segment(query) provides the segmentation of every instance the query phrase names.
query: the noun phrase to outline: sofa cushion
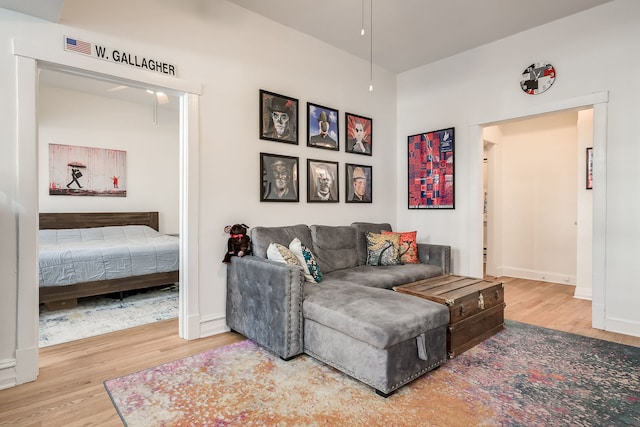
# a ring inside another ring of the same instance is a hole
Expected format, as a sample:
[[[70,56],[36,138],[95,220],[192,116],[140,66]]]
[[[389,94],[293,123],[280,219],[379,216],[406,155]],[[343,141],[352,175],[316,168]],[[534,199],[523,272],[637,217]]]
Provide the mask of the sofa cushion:
[[[393,345],[413,338],[425,332],[447,324],[449,320],[449,311],[446,306],[424,299],[383,289],[353,285],[328,288],[324,285],[306,296],[303,305],[303,317],[381,349],[385,349]]]
[[[358,260],[358,265],[366,265],[367,254],[366,232],[380,233],[383,230],[392,231],[391,225],[387,223],[354,222],[350,225],[356,229],[356,237],[357,247],[356,245]]]
[[[314,255],[298,238],[294,238],[288,247],[298,260],[303,269],[306,281],[318,283],[318,282],[322,281],[322,273],[320,268],[317,263]]]
[[[288,248],[278,243],[271,243],[267,249],[267,258],[274,261],[294,265],[301,265],[298,259],[294,253]]]
[[[278,243],[288,248],[291,241],[297,237],[307,248],[312,248],[312,241],[308,226],[303,224],[298,225],[277,227],[255,227],[250,230],[250,234],[252,246],[253,255],[263,258],[267,258],[267,249],[270,243]]]
[[[445,274],[440,266],[425,264],[406,264],[404,265],[380,266],[362,266],[330,272],[323,275],[323,286],[334,285],[342,286],[350,283],[370,287],[391,289],[392,287],[430,278]]]
[[[417,242],[417,231],[407,232],[391,232],[382,230],[381,234],[398,234],[400,237],[400,246],[399,250],[400,254],[400,259],[401,263],[405,264],[416,263],[420,263]]]
[[[387,234],[383,234],[368,232],[366,233],[367,251],[367,257],[366,264],[375,266],[382,265],[396,265],[401,264],[399,256],[400,242],[400,235],[395,233]]]
[[[312,225],[309,227],[313,243],[313,251],[319,264],[321,269],[325,274],[335,270],[358,266],[358,260],[356,236],[356,231],[353,227],[347,226],[338,226]]]

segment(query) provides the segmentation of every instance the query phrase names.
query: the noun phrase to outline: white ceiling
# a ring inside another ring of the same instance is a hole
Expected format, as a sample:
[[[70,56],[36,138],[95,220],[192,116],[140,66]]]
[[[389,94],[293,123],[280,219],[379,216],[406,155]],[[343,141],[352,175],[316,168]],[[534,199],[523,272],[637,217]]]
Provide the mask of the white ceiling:
[[[346,0],[193,0],[193,13],[199,13],[198,2],[228,1],[368,61],[372,58],[374,63],[394,73],[400,73],[456,54],[614,0]],[[75,3],[62,0],[0,0],[0,7],[31,15],[54,22],[64,20],[64,13]],[[90,80],[67,79],[64,73],[44,71],[41,76],[43,84],[89,91]],[[132,88],[114,89],[118,85],[100,81],[98,92],[112,96],[148,99],[148,94]],[[364,23],[365,37],[359,36]]]
[[[179,106],[179,99],[176,95],[150,87],[141,87],[130,84],[125,84],[104,79],[93,76],[75,73],[71,73],[67,70],[44,67],[40,69],[39,76],[39,85],[46,87],[52,87],[88,93],[100,96],[118,99],[123,101],[152,106],[157,99],[159,108],[166,108],[174,110],[178,110]]]
[[[614,0],[226,0],[235,4],[369,61],[372,55],[374,63],[394,73],[403,72],[550,22]],[[65,0],[0,0],[0,7],[13,10],[55,22],[64,17],[65,7],[73,7],[73,2],[65,4]],[[359,36],[363,21],[366,31],[365,37]],[[194,1],[193,13],[199,13],[198,1]],[[204,2],[225,0],[199,0]],[[373,34],[373,44],[370,38]]]
[[[53,22],[58,22],[62,8],[64,0],[0,0],[0,7],[7,9],[12,10],[43,19]]]
[[[370,9],[373,2],[373,63],[395,73],[403,72],[559,19],[613,0],[363,0],[326,0],[227,0],[233,3],[369,61],[371,52],[370,27]],[[364,3],[366,37],[360,36]]]

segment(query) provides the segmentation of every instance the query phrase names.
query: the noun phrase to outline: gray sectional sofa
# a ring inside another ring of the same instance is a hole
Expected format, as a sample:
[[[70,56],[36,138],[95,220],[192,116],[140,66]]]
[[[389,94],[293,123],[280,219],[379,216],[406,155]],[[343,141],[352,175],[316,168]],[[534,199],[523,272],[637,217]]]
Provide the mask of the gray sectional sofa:
[[[233,257],[228,267],[226,317],[228,326],[287,360],[300,354],[305,353],[373,387],[378,394],[386,397],[396,389],[447,361],[446,344],[446,330],[450,313],[445,306],[426,300],[392,291],[393,286],[450,273],[450,246],[418,244],[420,264],[366,266],[367,253],[366,232],[392,231],[390,224],[354,223],[349,226],[297,225],[278,227],[256,227],[251,230],[253,256]],[[314,255],[323,277],[320,283],[306,282],[301,266],[267,260],[267,248],[272,243],[278,243],[286,247],[296,236]]]

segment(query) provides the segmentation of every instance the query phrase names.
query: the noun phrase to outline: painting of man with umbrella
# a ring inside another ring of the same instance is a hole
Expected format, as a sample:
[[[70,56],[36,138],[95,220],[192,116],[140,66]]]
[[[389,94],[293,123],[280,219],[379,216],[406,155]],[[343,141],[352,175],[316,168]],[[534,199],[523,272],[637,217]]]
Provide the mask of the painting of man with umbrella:
[[[68,164],[69,167],[71,167],[71,173],[72,181],[65,187],[69,188],[73,183],[77,184],[78,188],[82,188],[78,179],[82,177],[84,175],[83,174],[80,170],[80,168],[86,168],[86,166],[78,162],[73,162]]]
[[[119,150],[55,144],[49,144],[49,195],[126,197],[126,152]]]

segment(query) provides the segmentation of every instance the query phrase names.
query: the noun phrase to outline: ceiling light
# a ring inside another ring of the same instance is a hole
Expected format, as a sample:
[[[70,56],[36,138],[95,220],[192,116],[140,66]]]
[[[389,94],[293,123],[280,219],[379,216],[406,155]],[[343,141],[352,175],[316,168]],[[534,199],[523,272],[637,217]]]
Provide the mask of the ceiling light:
[[[161,104],[167,104],[169,103],[169,99],[167,95],[163,92],[158,91],[156,94],[157,99],[160,105]]]
[[[128,88],[128,86],[122,85],[118,85],[120,86],[116,86],[106,90],[108,91],[106,92],[113,92],[122,90]]]

